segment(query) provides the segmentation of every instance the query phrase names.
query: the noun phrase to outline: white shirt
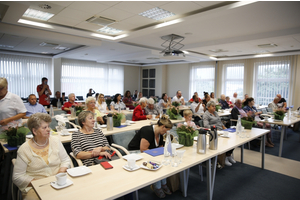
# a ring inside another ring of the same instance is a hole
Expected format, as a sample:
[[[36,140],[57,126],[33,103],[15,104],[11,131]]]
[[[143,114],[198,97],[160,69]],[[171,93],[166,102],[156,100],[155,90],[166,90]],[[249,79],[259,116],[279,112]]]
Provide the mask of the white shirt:
[[[183,98],[184,100],[184,97],[182,96],[178,99],[177,95],[176,97],[175,95],[172,99],[172,102],[176,102],[175,101],[180,103]]]
[[[99,104],[97,100],[96,106],[99,110],[100,112],[105,113],[107,112],[107,105],[105,101],[100,104]]]
[[[161,99],[158,104],[158,106],[162,109],[166,109],[163,105],[164,102],[166,105],[167,101],[166,103],[163,99]]]
[[[193,112],[194,113],[199,115],[203,115],[204,113],[204,109],[202,105],[200,104],[199,108],[197,112],[195,111],[197,106],[198,106],[199,103],[194,102],[190,105]]]
[[[237,98],[233,97],[230,99],[233,104],[235,104],[236,99],[239,99]]]
[[[26,113],[27,111],[27,110],[24,105],[23,102],[19,96],[15,94],[8,92],[7,92],[6,96],[2,99],[0,101],[0,120],[6,119],[14,116],[21,113]],[[1,129],[11,126],[21,126],[22,122],[22,119],[18,119],[20,120],[13,121],[9,123],[5,126],[3,126],[0,128],[0,132],[1,134]]]
[[[117,110],[118,110],[119,106],[120,108],[121,109],[125,109],[126,107],[126,106],[123,102],[115,103],[113,100],[110,105],[113,105],[114,109]]]

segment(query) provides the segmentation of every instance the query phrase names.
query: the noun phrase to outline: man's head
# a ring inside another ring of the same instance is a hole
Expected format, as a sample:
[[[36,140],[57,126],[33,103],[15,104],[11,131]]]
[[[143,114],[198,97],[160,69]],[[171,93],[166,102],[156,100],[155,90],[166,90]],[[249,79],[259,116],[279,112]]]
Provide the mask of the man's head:
[[[197,92],[193,92],[195,93],[193,94],[198,96],[198,93]]]
[[[242,101],[239,99],[238,98],[235,102],[235,105],[240,109],[242,109]]]
[[[0,77],[0,97],[4,97],[6,94],[8,90],[7,91],[7,87],[8,83],[6,78],[2,77]]]
[[[248,94],[246,94],[244,95],[245,99],[249,98]]]
[[[223,93],[221,96],[221,100],[225,101],[225,95]]]
[[[237,94],[236,91],[233,95],[234,98],[237,98]]]
[[[275,95],[279,98],[279,102],[280,101],[282,97],[281,98],[281,94],[280,94]]]
[[[43,77],[42,80],[42,84],[43,84],[47,85],[48,81],[49,80],[45,77]]]
[[[60,97],[61,93],[58,91],[56,91],[55,96],[58,100],[61,96]]]
[[[193,95],[193,99],[195,103],[199,103],[199,99],[198,95]]]
[[[276,104],[280,101],[279,97],[276,96],[273,101],[274,101],[275,105]]]
[[[179,89],[176,94],[179,99],[182,95],[181,91]]]
[[[148,107],[151,111],[152,110],[154,109],[154,105],[155,103],[153,98],[149,98],[147,102],[148,102]]]
[[[34,94],[30,94],[28,98],[28,102],[32,105],[36,105],[37,99],[35,95]]]

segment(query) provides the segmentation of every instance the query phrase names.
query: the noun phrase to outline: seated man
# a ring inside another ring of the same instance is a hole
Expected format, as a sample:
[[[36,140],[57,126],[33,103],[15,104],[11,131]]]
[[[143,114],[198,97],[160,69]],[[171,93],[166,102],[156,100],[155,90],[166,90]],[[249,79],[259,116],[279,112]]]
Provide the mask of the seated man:
[[[227,102],[226,101],[224,93],[223,95],[222,93],[221,98],[219,103],[221,104],[222,109],[229,109],[230,108]]]
[[[22,118],[27,119],[33,114],[38,113],[46,113],[47,115],[47,112],[43,106],[44,105],[42,105],[38,103],[37,104],[37,99],[35,95],[34,94],[30,94],[28,98],[28,103],[24,103],[25,106],[27,110],[26,114],[27,115]]]
[[[280,99],[276,96],[273,101],[274,102],[271,102],[268,106],[268,108],[270,108],[274,111],[278,109],[278,105],[277,107],[279,100]]]
[[[281,97],[281,94],[277,94],[278,99],[279,97],[279,102],[277,104],[278,108],[286,108],[287,106],[286,100],[285,99]]]
[[[199,100],[200,101],[201,101],[200,97],[198,95],[198,93],[196,92],[195,91],[193,96],[196,95],[197,96],[199,97]],[[193,103],[191,102],[195,102],[194,101],[193,97],[192,98],[187,102]]]
[[[177,95],[172,98],[172,102],[176,102],[175,101],[179,103],[181,103],[181,105],[185,105],[184,97],[183,97],[181,92],[179,89],[176,94]]]
[[[69,101],[63,104],[65,105],[62,106],[62,110],[67,111],[67,114],[71,114],[70,107],[75,106],[80,106],[83,104],[75,102],[75,95],[74,93],[70,93],[68,97],[68,99]]]
[[[56,91],[55,96],[55,98],[51,101],[51,105],[52,103],[53,107],[56,107],[61,108],[61,107],[63,104],[63,98],[61,98],[60,94],[62,94],[58,91]],[[59,103],[57,102],[60,102],[60,106],[58,105]]]
[[[193,103],[191,104],[191,108],[194,114],[196,114],[202,116],[204,113],[204,109],[205,105],[203,104],[202,103],[199,97],[195,95],[193,95]]]
[[[145,108],[147,105],[147,98],[143,97],[139,100],[139,105],[135,107],[134,111],[133,112],[132,121],[136,121],[150,119],[152,118],[152,115],[146,115],[144,107]]]
[[[145,111],[146,115],[159,115],[160,113],[160,111],[158,107],[156,106],[154,101],[153,98],[149,98],[148,100],[148,104],[145,108]]]

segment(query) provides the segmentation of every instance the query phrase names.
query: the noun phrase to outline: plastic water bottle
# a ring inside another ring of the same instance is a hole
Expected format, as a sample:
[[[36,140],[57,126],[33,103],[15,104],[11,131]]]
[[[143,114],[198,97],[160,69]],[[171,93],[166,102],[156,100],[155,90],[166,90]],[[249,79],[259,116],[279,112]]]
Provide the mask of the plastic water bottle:
[[[236,130],[237,134],[241,134],[242,132],[241,118],[241,115],[238,115],[238,121],[236,126]]]
[[[122,112],[121,111],[120,105],[118,108],[118,113]]]
[[[289,108],[287,116],[289,121],[291,118],[291,108]]]
[[[54,113],[52,103],[50,106],[50,114],[51,118],[54,118]]]

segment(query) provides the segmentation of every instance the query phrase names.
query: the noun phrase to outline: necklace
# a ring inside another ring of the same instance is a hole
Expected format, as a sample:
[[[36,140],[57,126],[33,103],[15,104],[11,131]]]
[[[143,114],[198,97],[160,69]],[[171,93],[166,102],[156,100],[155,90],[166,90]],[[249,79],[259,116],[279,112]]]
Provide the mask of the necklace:
[[[48,141],[48,138],[45,143],[46,144],[41,145],[36,142],[33,136],[32,140],[33,138],[33,141],[37,146],[42,147],[46,145]]]

